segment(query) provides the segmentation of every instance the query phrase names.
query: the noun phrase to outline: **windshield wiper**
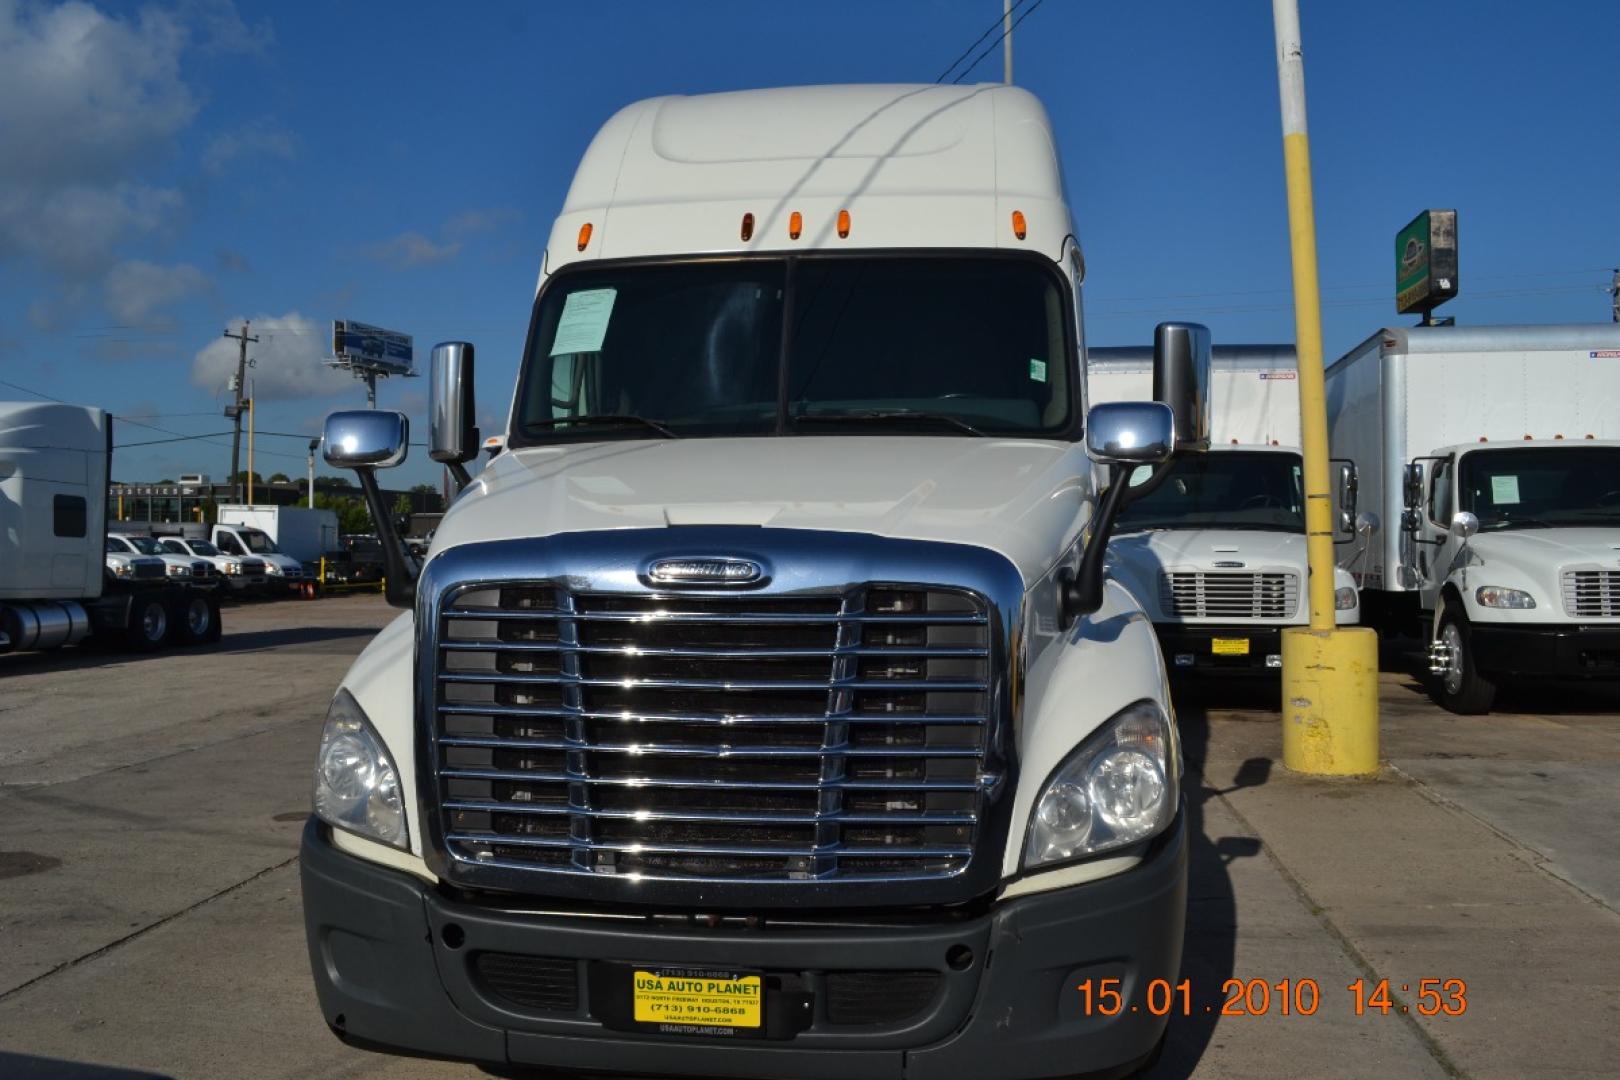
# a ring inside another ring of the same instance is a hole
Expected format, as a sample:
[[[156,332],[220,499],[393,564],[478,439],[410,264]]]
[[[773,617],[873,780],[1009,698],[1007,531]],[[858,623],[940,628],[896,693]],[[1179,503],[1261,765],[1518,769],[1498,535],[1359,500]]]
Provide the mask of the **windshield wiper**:
[[[560,426],[616,426],[639,425],[655,432],[664,438],[676,438],[680,437],[675,431],[660,423],[647,418],[631,414],[585,414],[576,416],[560,417],[529,422],[523,426],[531,428],[554,428]]]
[[[801,413],[791,418],[792,423],[863,423],[922,422],[949,427],[970,435],[983,437],[985,433],[964,421],[948,414],[906,410],[858,410],[860,411]]]
[[[1481,531],[1487,530],[1508,529],[1520,527],[1535,528],[1551,528],[1556,527],[1553,523],[1540,518],[1527,517],[1506,519],[1481,526]]]

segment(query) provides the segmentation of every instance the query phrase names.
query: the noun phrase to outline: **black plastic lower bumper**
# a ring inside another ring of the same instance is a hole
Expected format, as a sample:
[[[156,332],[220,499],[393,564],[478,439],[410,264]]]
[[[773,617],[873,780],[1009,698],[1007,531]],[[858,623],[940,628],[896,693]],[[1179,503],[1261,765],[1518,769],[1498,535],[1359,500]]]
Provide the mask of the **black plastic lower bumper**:
[[[319,1001],[327,1024],[346,1041],[374,1049],[495,1064],[540,1065],[570,1071],[674,1076],[904,1078],[1046,1077],[1127,1072],[1153,1051],[1167,1020],[1130,1009],[1113,1016],[1086,1015],[1077,985],[1085,979],[1117,979],[1125,1001],[1142,1001],[1148,982],[1178,975],[1186,906],[1187,852],[1184,818],[1180,817],[1141,867],[1098,881],[1009,900],[976,917],[895,924],[853,913],[846,920],[702,928],[686,918],[616,917],[512,909],[454,900],[414,877],[341,853],[313,819],[305,830],[300,859],[306,928]],[[629,969],[646,966],[765,971],[765,1013],[772,1015],[774,994],[803,1012],[795,1024],[775,1024],[769,1039],[615,1030],[624,1018],[600,1015]],[[933,987],[906,1016],[857,1017],[829,989],[829,980],[874,972],[914,991],[919,979]]]
[[[1527,677],[1620,679],[1620,626],[1496,624],[1472,623],[1468,631],[1476,667],[1491,674]]]
[[[1172,674],[1217,675],[1278,676],[1281,664],[1268,662],[1268,657],[1281,657],[1281,629],[1276,626],[1227,626],[1172,624],[1154,624],[1166,664]]]

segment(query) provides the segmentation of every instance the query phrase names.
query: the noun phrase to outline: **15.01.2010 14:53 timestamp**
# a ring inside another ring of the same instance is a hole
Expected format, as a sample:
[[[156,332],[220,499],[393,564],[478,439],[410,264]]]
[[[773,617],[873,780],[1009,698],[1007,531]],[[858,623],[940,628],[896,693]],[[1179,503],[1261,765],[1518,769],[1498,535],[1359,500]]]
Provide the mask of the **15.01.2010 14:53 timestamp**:
[[[1190,978],[1175,982],[1158,978],[1147,983],[1142,1002],[1126,1001],[1119,978],[1087,979],[1076,985],[1083,1015],[1115,1016],[1123,1012],[1143,1012],[1158,1016],[1208,1014],[1227,1016],[1293,1015],[1308,1016],[1318,1013],[1322,1003],[1321,985],[1312,978],[1284,979],[1272,983],[1260,978],[1224,980],[1219,1002],[1195,1002]],[[1415,993],[1415,1003],[1396,999],[1389,979],[1368,980],[1358,978],[1345,987],[1354,1015],[1414,1013],[1426,1017],[1463,1015],[1467,1009],[1467,985],[1463,979],[1419,979],[1416,984],[1398,983],[1401,994]]]

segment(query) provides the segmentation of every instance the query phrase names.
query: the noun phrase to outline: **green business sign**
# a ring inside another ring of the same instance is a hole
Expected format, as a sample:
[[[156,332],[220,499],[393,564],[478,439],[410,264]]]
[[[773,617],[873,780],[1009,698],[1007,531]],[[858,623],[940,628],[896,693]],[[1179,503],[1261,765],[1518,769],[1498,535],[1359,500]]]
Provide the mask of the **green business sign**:
[[[1456,212],[1452,210],[1425,210],[1397,233],[1395,244],[1397,311],[1427,313],[1457,294],[1457,273]]]

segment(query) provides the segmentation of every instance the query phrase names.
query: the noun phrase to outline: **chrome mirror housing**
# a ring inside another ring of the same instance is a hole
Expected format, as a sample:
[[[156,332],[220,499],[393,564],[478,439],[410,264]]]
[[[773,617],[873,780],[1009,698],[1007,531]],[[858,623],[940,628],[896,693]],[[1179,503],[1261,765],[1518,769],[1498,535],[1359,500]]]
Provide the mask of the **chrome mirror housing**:
[[[433,461],[453,465],[465,463],[476,457],[479,449],[479,434],[475,424],[475,409],[473,384],[475,351],[472,344],[464,342],[444,342],[432,349],[429,394],[429,456]]]
[[[1159,402],[1114,402],[1096,405],[1088,412],[1086,430],[1088,455],[1097,463],[1110,465],[1154,465],[1168,460],[1176,446],[1175,415],[1170,406]]]
[[[1449,530],[1452,534],[1460,539],[1465,540],[1476,534],[1479,528],[1479,521],[1476,515],[1467,511],[1459,511],[1452,518]]]
[[[408,419],[403,413],[374,410],[355,410],[333,413],[327,418],[323,440],[323,458],[329,465],[342,468],[390,468],[401,464],[406,458],[408,450]]]
[[[1210,443],[1210,392],[1212,373],[1211,334],[1207,327],[1196,323],[1166,322],[1156,326],[1154,342],[1153,398],[1171,408],[1174,419],[1174,449],[1181,451],[1206,451]]]

